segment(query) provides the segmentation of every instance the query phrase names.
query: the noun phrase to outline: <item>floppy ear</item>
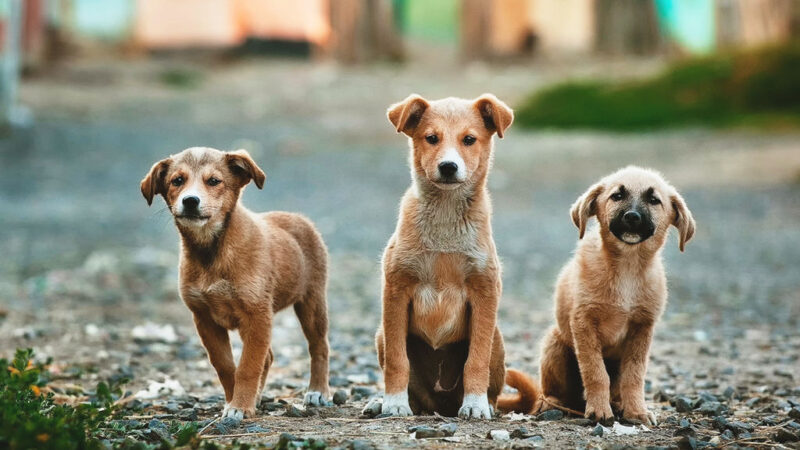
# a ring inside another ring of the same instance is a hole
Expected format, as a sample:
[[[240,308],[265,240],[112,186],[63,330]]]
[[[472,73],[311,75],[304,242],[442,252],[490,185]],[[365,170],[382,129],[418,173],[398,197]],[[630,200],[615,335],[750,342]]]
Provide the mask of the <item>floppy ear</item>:
[[[475,102],[475,106],[483,119],[485,126],[489,131],[496,132],[499,138],[503,138],[505,130],[510,126],[514,118],[513,110],[492,94],[487,93],[479,97]]]
[[[596,204],[596,199],[604,189],[604,185],[598,183],[589,188],[586,192],[577,199],[572,206],[570,212],[573,222],[579,230],[579,240],[584,236],[587,223],[590,217],[597,213]]]
[[[234,174],[244,179],[243,186],[253,180],[258,188],[262,189],[266,176],[262,169],[257,165],[247,151],[243,149],[225,153],[225,155],[228,165]]]
[[[679,247],[681,252],[683,252],[685,245],[693,236],[695,232],[696,224],[691,212],[686,205],[682,197],[676,191],[670,198],[671,203],[674,211],[673,225],[679,230]]]
[[[142,194],[147,202],[148,206],[152,204],[153,198],[157,195],[166,193],[166,181],[165,179],[167,170],[172,162],[172,158],[168,158],[155,163],[152,167],[150,171],[141,182],[140,186]]]
[[[422,116],[429,106],[429,103],[423,98],[416,94],[412,94],[401,102],[391,105],[387,111],[387,116],[389,120],[395,127],[398,133],[402,132],[411,137],[412,132],[419,124]]]

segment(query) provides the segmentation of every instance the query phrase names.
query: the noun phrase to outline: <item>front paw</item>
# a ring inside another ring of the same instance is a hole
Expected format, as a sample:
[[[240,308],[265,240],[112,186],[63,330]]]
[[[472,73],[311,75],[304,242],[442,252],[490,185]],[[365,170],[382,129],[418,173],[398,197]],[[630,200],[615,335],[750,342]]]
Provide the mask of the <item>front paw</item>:
[[[614,415],[610,405],[607,401],[597,401],[587,400],[585,411],[585,418],[605,424],[613,423]]]
[[[472,418],[481,419],[492,419],[492,409],[490,405],[486,394],[465,394],[462,404],[458,412],[459,417],[468,419]]]
[[[320,392],[316,391],[309,391],[305,394],[303,402],[306,406],[318,407],[327,406],[328,403],[324,394]]]
[[[388,414],[392,416],[399,416],[403,417],[410,416],[413,414],[409,405],[407,391],[402,391],[404,392],[393,394],[385,394],[381,410],[382,414]]]
[[[657,425],[657,421],[654,414],[646,409],[646,407],[632,407],[630,408],[625,408],[622,415],[624,419],[634,422],[639,422],[646,425],[653,426]]]
[[[230,419],[235,420],[237,423],[245,418],[255,416],[255,408],[242,407],[236,406],[226,403],[222,413],[222,419]]]

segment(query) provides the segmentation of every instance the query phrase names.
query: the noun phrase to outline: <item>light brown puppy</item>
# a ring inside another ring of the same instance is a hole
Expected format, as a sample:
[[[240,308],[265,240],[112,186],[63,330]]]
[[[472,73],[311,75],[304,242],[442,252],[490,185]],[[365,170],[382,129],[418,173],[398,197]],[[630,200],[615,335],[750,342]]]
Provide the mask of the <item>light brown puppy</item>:
[[[493,95],[487,94],[473,100],[450,98],[430,102],[415,94],[389,108],[387,116],[396,129],[409,137],[412,184],[402,198],[398,223],[383,255],[382,322],[376,336],[377,353],[386,380],[382,413],[401,416],[430,412],[471,418],[489,418],[504,378],[504,349],[496,318],[501,292],[500,267],[491,230],[491,207],[486,182],[492,159],[494,133],[501,138],[513,119],[513,111]]]
[[[644,396],[644,384],[654,326],[664,310],[667,297],[666,281],[661,255],[670,225],[679,229],[680,251],[695,233],[695,222],[681,195],[657,173],[651,170],[630,166],[603,178],[579,198],[571,208],[571,217],[583,239],[589,217],[596,216],[598,223],[580,243],[573,258],[561,271],[556,288],[556,324],[544,338],[540,363],[541,395],[531,379],[520,377],[508,382],[523,394],[515,398],[502,398],[499,407],[506,410],[541,411],[559,406],[584,411],[585,417],[601,421],[613,420],[615,408],[625,418],[655,424],[655,417],[647,409]]]
[[[226,407],[223,416],[238,419],[254,414],[273,356],[270,344],[273,313],[292,305],[308,341],[311,363],[310,384],[304,400],[309,405],[323,405],[328,394],[328,358],[326,286],[327,280],[327,251],[321,237],[311,222],[302,216],[285,212],[253,213],[239,203],[240,193],[252,179],[260,190],[266,177],[246,151],[224,152],[215,149],[194,147],[156,163],[141,183],[141,190],[149,205],[156,195],[162,195],[173,216],[181,237],[180,276],[180,291],[184,302],[192,312],[198,333],[225,391]],[[237,368],[234,362],[228,332],[238,329],[243,342],[243,351]]]

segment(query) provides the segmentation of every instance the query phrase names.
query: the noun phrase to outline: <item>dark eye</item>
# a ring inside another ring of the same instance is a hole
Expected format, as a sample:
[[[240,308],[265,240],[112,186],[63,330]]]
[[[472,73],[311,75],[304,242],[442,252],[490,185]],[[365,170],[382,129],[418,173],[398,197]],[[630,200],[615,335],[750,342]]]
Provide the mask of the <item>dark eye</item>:
[[[429,144],[434,145],[438,143],[439,141],[439,139],[437,135],[433,134],[425,136],[425,139]]]
[[[652,205],[657,205],[661,204],[661,202],[657,197],[653,196],[651,196],[648,200],[648,202]]]
[[[207,184],[210,186],[215,186],[221,183],[221,180],[218,179],[214,177],[212,177],[207,180]]]
[[[475,137],[471,135],[468,135],[464,137],[462,141],[465,146],[469,146],[473,145],[476,141],[476,139]]]
[[[172,185],[177,187],[180,186],[184,183],[184,178],[181,176],[174,178],[171,182]]]
[[[624,193],[620,192],[615,192],[617,193],[612,194],[610,198],[615,201],[619,201],[623,199],[624,197]]]

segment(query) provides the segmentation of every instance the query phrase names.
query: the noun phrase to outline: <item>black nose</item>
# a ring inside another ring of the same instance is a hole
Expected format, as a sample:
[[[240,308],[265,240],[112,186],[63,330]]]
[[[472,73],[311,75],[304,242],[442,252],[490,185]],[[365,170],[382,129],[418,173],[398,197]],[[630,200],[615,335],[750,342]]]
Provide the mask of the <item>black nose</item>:
[[[458,166],[456,163],[447,161],[449,162],[442,162],[438,165],[438,169],[441,175],[446,178],[451,177],[458,171]]]
[[[190,209],[196,209],[199,205],[200,201],[199,197],[195,196],[187,196],[183,198],[182,202],[185,208]]]
[[[636,225],[640,223],[642,218],[641,217],[641,216],[638,212],[634,211],[628,211],[624,214],[623,218],[624,222],[630,225]]]

